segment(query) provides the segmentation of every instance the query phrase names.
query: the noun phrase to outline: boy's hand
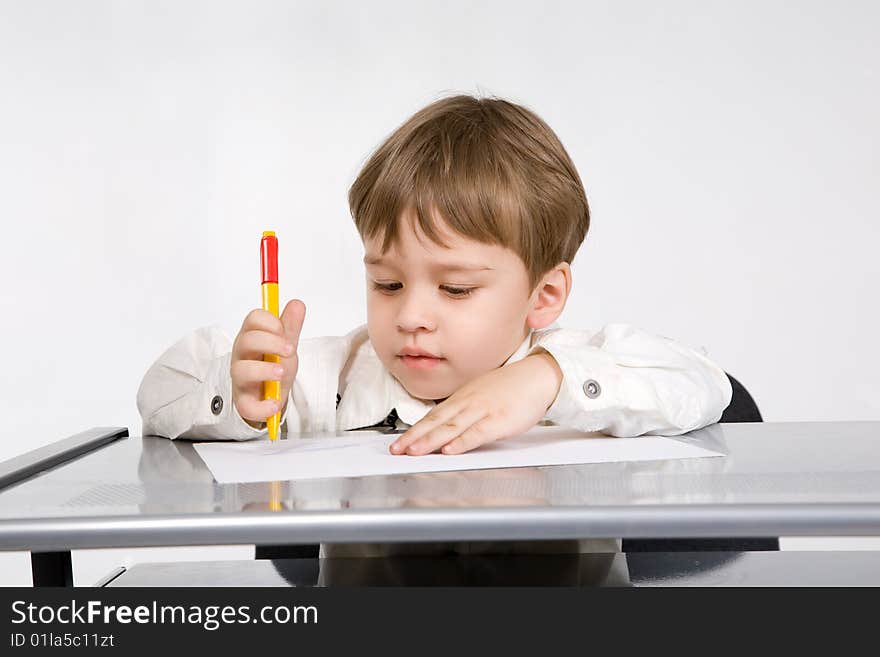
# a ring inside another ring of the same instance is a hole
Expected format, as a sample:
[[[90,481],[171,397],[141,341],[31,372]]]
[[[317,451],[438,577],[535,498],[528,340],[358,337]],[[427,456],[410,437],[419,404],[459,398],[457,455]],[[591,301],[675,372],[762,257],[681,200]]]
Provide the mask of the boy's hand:
[[[400,436],[390,447],[391,454],[423,455],[442,449],[443,454],[459,454],[489,442],[519,434],[530,429],[540,421],[555,399],[563,379],[562,372],[554,358],[547,352],[539,352],[506,366],[498,368],[477,378],[463,386]]]
[[[233,344],[230,368],[233,402],[242,418],[255,428],[259,429],[266,419],[277,412],[284,413],[289,393],[298,371],[298,360],[297,349],[306,309],[303,301],[291,300],[285,307],[280,319],[264,309],[255,309],[247,315]],[[277,380],[281,382],[280,401],[262,399],[263,381]],[[263,362],[263,354],[279,354],[281,363]]]

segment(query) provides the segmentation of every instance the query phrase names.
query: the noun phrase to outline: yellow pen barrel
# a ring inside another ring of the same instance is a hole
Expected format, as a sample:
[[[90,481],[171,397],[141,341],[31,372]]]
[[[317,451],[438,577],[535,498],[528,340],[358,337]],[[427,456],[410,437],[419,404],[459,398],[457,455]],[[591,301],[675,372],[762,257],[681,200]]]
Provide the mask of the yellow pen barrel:
[[[262,308],[279,317],[278,283],[262,283]],[[280,400],[280,381],[270,381],[263,381],[263,400],[269,399]],[[280,412],[270,416],[267,420],[267,424],[269,436],[272,441],[276,440],[278,436],[280,417]],[[280,356],[273,354],[265,354],[263,360],[266,362],[280,363]]]

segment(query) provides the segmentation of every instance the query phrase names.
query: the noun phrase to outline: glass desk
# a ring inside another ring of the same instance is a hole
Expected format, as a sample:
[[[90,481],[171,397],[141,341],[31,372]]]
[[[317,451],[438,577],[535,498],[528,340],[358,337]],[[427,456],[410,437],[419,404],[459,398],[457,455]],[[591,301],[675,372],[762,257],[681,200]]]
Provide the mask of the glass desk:
[[[36,583],[56,583],[65,577],[71,549],[174,545],[533,540],[601,538],[668,538],[863,535],[880,535],[880,422],[717,424],[678,438],[725,452],[725,457],[643,462],[615,463],[242,484],[217,484],[189,442],[153,437],[127,437],[126,429],[95,429],[0,465],[0,544],[1,550],[31,550]]]

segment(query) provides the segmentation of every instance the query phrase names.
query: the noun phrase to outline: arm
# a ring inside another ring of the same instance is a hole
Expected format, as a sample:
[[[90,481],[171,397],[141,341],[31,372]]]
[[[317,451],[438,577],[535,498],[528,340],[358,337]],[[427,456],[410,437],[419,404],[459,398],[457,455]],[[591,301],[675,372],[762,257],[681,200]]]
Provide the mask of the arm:
[[[563,373],[563,381],[556,398],[548,410],[544,420],[585,431],[597,431],[620,437],[648,434],[677,435],[717,422],[731,400],[732,390],[726,373],[706,357],[672,340],[645,332],[626,324],[608,324],[598,332],[557,328],[535,332],[530,354],[546,351],[553,356]]]
[[[219,328],[209,327],[199,329],[181,339],[162,354],[147,371],[137,392],[137,405],[143,421],[142,435],[156,435],[172,438],[193,438],[246,440],[261,436],[266,432],[264,424],[259,430],[250,425],[241,417],[232,401],[230,367],[232,340]],[[288,403],[280,421],[289,420],[299,426],[296,405]]]

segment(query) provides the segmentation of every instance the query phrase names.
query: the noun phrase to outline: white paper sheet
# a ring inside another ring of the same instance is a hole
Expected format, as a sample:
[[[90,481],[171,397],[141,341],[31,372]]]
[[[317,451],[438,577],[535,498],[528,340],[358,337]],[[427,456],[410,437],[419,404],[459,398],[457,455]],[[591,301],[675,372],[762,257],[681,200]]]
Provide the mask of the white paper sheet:
[[[537,426],[520,436],[499,440],[461,455],[430,454],[421,456],[391,455],[387,448],[399,435],[368,431],[359,431],[344,435],[329,434],[325,437],[291,438],[273,443],[267,439],[242,443],[217,442],[196,444],[195,449],[207,465],[218,483],[237,483],[309,479],[533,466],[675,459],[719,456],[723,453],[665,437],[645,436],[633,438],[615,438],[554,426]]]

